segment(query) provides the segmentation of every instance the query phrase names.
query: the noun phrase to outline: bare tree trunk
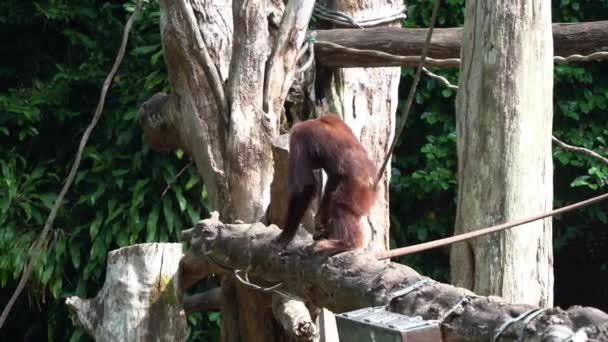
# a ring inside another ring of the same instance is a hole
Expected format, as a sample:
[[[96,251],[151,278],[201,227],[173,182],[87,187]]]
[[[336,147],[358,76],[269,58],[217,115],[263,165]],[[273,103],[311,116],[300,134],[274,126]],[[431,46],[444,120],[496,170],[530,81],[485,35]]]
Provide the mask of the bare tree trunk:
[[[455,233],[459,233],[524,217],[531,214],[551,210],[553,197],[551,144],[553,71],[552,66],[551,1],[531,1],[527,0],[495,1],[471,0],[466,3],[460,83],[456,107],[457,117],[458,177],[459,187]],[[452,283],[474,290],[477,294],[498,295],[509,301],[547,306],[553,305],[553,287],[552,224],[550,218],[521,227],[453,246],[451,256]]]
[[[304,39],[314,2],[309,0],[293,0],[285,7],[282,1],[254,0],[219,0],[215,1],[193,0],[163,0],[161,4],[162,15],[161,28],[164,55],[172,87],[171,95],[156,95],[142,106],[140,121],[147,139],[154,149],[161,150],[184,149],[195,162],[207,188],[211,208],[218,209],[227,221],[258,222],[267,210],[271,197],[270,185],[273,178],[273,156],[270,142],[278,135],[279,119],[285,97],[293,78],[297,56]],[[268,341],[281,340],[285,338],[273,314],[272,299],[269,293],[256,292],[236,282],[232,274],[223,275],[221,297],[222,341]],[[194,272],[187,280],[189,286],[205,272]],[[281,316],[281,322],[299,322],[293,317]],[[288,312],[294,312],[301,309],[304,305],[290,305]]]
[[[108,252],[108,264],[104,285],[95,298],[85,299],[73,296],[66,299],[66,303],[75,314],[80,325],[97,341],[181,341],[185,338],[186,318],[181,303],[181,287],[179,283],[178,270],[180,260],[182,256],[182,243],[147,243],[122,248]]]
[[[329,77],[329,83],[325,89],[322,109],[317,110],[321,113],[328,110],[340,114],[359,138],[374,160],[380,165],[392,140],[395,124],[395,114],[398,103],[398,88],[400,77],[400,68],[355,68],[330,70],[328,75],[317,76],[322,78]],[[364,227],[371,231],[369,249],[375,251],[388,250],[389,236],[389,201],[388,186],[390,178],[390,163],[379,183],[379,189],[375,204],[369,216],[364,219]],[[333,9],[343,12],[359,20],[380,17],[384,14],[388,15],[393,14],[404,5],[402,0],[335,0]],[[386,26],[401,26],[399,20],[386,24]]]

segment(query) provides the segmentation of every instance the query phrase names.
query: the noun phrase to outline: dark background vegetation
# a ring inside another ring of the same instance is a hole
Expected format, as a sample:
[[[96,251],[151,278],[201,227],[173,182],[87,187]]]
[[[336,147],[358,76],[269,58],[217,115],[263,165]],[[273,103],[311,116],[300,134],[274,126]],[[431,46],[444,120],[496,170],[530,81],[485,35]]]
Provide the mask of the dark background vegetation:
[[[192,166],[174,182],[164,197],[160,195],[172,179],[190,161],[184,153],[154,154],[144,142],[137,121],[137,107],[156,91],[169,91],[160,43],[158,3],[148,2],[132,31],[127,54],[108,95],[105,112],[87,147],[77,179],[57,217],[44,257],[39,260],[32,277],[0,335],[0,340],[81,340],[87,338],[73,324],[63,303],[66,296],[94,297],[104,281],[106,252],[135,242],[176,241],[179,231],[208,216],[205,188]],[[4,306],[16,285],[31,242],[37,236],[72,162],[81,135],[91,118],[103,80],[114,59],[124,22],[134,8],[134,1],[51,0],[43,1],[4,0],[0,4],[0,233],[0,306]],[[411,119],[394,157],[391,196],[391,245],[400,246],[451,235],[455,213],[456,172],[454,106],[455,93],[427,77],[422,77]],[[608,235],[605,203],[554,219],[556,305],[584,304],[608,309]],[[555,66],[554,135],[571,144],[587,147],[607,156],[608,117],[605,113],[608,100],[608,63],[595,62]],[[596,195],[606,183],[608,168],[594,160],[555,148],[555,207]],[[553,22],[604,20],[608,18],[608,0],[553,0]],[[438,280],[448,280],[448,248],[424,253],[399,260]],[[219,314],[190,314],[188,339],[192,341],[218,340]],[[464,0],[443,0],[438,21],[440,27],[462,26]],[[429,0],[410,0],[406,27],[427,27],[433,2]],[[403,68],[400,94],[405,98],[415,70]],[[458,69],[434,69],[457,84]],[[212,280],[201,283],[199,290],[212,285]]]

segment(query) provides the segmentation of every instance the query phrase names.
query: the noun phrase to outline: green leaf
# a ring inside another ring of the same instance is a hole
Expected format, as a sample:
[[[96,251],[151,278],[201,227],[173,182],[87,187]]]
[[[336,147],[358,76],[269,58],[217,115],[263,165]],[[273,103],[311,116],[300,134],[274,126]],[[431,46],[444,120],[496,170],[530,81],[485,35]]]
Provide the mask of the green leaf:
[[[149,54],[160,49],[160,44],[155,44],[151,45],[139,46],[132,50],[132,53],[135,55],[140,55]]]
[[[171,204],[171,203],[165,196],[162,201],[163,205],[163,216],[169,232],[172,232],[175,224],[175,218]]]
[[[51,283],[51,284],[49,288],[51,293],[55,299],[59,298],[61,294],[62,290],[62,278],[60,277],[55,277]]]
[[[48,282],[52,274],[54,269],[53,264],[49,263],[45,266],[43,273],[42,272],[41,282],[46,285]]]
[[[438,121],[437,118],[436,114],[431,112],[424,112],[421,116],[421,118],[425,120],[427,122],[432,125]]]
[[[196,222],[200,221],[200,214],[189,204],[186,205],[187,213],[190,219],[190,223],[193,224],[198,223]]]
[[[589,178],[591,177],[587,175],[583,175],[578,177],[569,185],[572,187],[584,186],[588,186],[590,185],[587,180],[591,179]]]
[[[72,263],[74,267],[74,268],[78,269],[80,266],[81,259],[80,258],[80,244],[79,244],[74,240],[76,239],[72,239],[71,244],[70,242],[69,247]]]
[[[597,217],[601,222],[605,224],[608,223],[608,218],[606,214],[603,210],[597,210],[596,213]]]
[[[186,200],[182,194],[181,190],[179,187],[175,187],[174,191],[176,198],[178,202],[179,207],[182,212],[185,210],[187,201]]]
[[[119,229],[116,238],[116,243],[117,243],[119,247],[124,247],[130,244],[129,243],[128,233],[126,229]]]
[[[65,238],[61,237],[57,239],[57,240],[54,247],[54,254],[57,256],[63,256],[65,252],[66,244],[66,242]]]
[[[23,210],[25,214],[26,218],[27,222],[28,221],[31,219],[32,215],[32,209],[31,205],[28,202],[22,201],[18,203],[20,204],[19,205]]]
[[[97,236],[93,244],[91,249],[90,256],[92,260],[100,260],[104,258],[107,251],[105,244],[104,237],[100,236]]]
[[[5,195],[0,197],[0,211],[2,214],[6,214],[7,213],[11,203],[11,199],[9,196]]]
[[[185,190],[189,190],[197,184],[199,183],[199,177],[195,175],[192,175],[190,179],[188,181],[185,186]]]
[[[98,183],[97,187],[94,193],[93,193],[89,196],[89,200],[91,204],[91,205],[95,205],[97,201],[105,191],[107,187],[106,183],[105,182],[101,182],[99,183]]]
[[[57,197],[58,196],[54,193],[48,193],[46,194],[42,194],[38,196],[38,197],[46,208],[51,209]]]
[[[159,214],[159,210],[157,206],[156,206],[154,207],[153,207],[148,217],[146,224],[146,226],[148,230],[157,228]]]
[[[81,341],[83,334],[82,330],[78,329],[75,329],[70,338],[70,342],[77,342]]]
[[[89,229],[90,237],[93,239],[98,235],[100,226],[101,226],[103,219],[103,217],[101,213],[98,213],[96,216],[95,220],[92,222]]]
[[[166,230],[161,230],[160,233],[159,242],[167,242],[169,240],[168,235]]]
[[[428,237],[428,230],[423,228],[419,229],[417,229],[416,234],[417,234],[417,238],[421,241],[427,241]]]
[[[220,316],[219,312],[210,312],[209,314],[208,312],[208,317],[209,321],[218,323],[219,325],[220,320]]]
[[[603,95],[597,94],[593,97],[594,102],[597,106],[599,109],[604,110],[607,108],[607,104],[606,99]]]
[[[148,217],[146,225],[146,231],[147,233],[146,238],[146,242],[155,242],[156,240],[156,233],[158,229],[159,208],[156,206],[154,207],[153,207]]]
[[[159,51],[155,53],[151,56],[150,61],[151,65],[156,65],[160,59],[161,59],[163,55],[162,50],[159,50]]]
[[[122,213],[124,213],[126,209],[126,205],[121,205],[117,207],[119,208],[115,208],[116,202],[117,204],[116,200],[111,200],[109,201],[108,206],[108,216],[106,220],[106,224],[110,222]]]
[[[146,242],[158,242],[157,235],[157,226],[150,228],[147,229],[146,234]]]
[[[583,113],[587,114],[588,113],[593,109],[592,104],[588,102],[579,102],[579,107]]]

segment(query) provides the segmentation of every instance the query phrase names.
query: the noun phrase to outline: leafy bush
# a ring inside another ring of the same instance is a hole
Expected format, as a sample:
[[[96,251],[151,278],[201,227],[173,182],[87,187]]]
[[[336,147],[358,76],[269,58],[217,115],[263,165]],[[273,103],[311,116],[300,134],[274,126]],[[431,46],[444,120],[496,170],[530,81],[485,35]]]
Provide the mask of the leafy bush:
[[[63,298],[69,295],[93,297],[104,281],[107,251],[135,243],[157,241],[178,241],[178,232],[206,215],[204,186],[193,166],[173,183],[173,177],[189,162],[181,151],[169,156],[152,153],[143,141],[137,118],[138,105],[155,92],[168,89],[159,33],[159,8],[157,3],[147,3],[132,30],[126,56],[109,92],[104,113],[85,150],[81,167],[54,224],[50,239],[46,241],[44,255],[34,269],[29,288],[34,307],[24,293],[18,304],[34,310],[51,310],[55,313],[47,318],[47,334],[43,323],[33,335],[64,340],[81,336],[68,322]],[[37,237],[73,161],[78,142],[97,104],[101,85],[115,57],[124,23],[134,7],[134,0],[123,5],[112,2],[82,1],[56,1],[41,3],[9,1],[2,4],[0,21],[13,27],[7,59],[0,67],[2,90],[0,97],[0,135],[6,148],[0,150],[0,225],[0,281],[4,296],[10,295],[20,274],[32,241]],[[1,331],[0,335],[15,333],[26,337],[25,331],[33,329],[22,324],[15,311],[7,324],[13,332]],[[172,183],[165,196],[160,194]]]

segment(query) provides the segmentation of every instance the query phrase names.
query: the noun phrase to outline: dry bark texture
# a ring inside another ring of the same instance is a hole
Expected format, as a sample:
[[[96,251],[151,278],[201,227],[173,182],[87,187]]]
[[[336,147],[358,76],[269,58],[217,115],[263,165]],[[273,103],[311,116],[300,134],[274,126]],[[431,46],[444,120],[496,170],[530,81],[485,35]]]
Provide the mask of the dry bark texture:
[[[463,36],[462,63],[459,88],[456,102],[458,165],[458,194],[455,233],[507,222],[551,209],[553,200],[551,143],[553,74],[550,2],[518,0],[509,2],[473,0],[466,3],[466,19]],[[499,295],[510,301],[551,307],[553,300],[553,281],[552,226],[549,218],[497,234],[458,244],[452,248],[451,263],[452,283],[486,295]]]
[[[400,68],[375,68],[371,69],[357,68],[341,69],[325,70],[326,75],[318,75],[317,78],[326,78],[328,83],[324,88],[323,94],[317,94],[317,98],[323,101],[317,112],[322,113],[328,110],[340,115],[367,149],[372,159],[380,166],[392,140],[395,123],[395,117],[398,101],[398,88],[400,77]],[[363,225],[370,233],[370,240],[369,249],[376,251],[388,249],[389,211],[388,185],[390,178],[390,167],[387,167],[382,179],[379,183],[376,203],[369,216],[363,219]],[[335,1],[321,1],[325,6],[345,13],[358,20],[380,17],[380,13],[394,13],[404,5],[402,0],[337,0]],[[400,21],[385,24],[391,26],[400,26]],[[363,31],[368,29],[359,29]]]
[[[216,215],[210,219],[202,221],[184,235],[190,238],[191,252],[195,258],[211,258],[227,272],[232,269],[244,270],[265,284],[283,282],[280,292],[337,312],[343,312],[371,306],[389,305],[389,310],[410,316],[421,316],[425,319],[440,320],[444,341],[490,341],[504,323],[537,307],[526,304],[511,304],[498,297],[487,297],[479,296],[465,289],[439,283],[424,277],[408,267],[403,265],[378,261],[371,252],[346,252],[330,258],[314,253],[307,247],[311,240],[307,237],[298,237],[284,256],[277,256],[269,246],[269,242],[278,232],[278,227],[259,224],[222,224]],[[608,340],[608,314],[593,308],[573,307],[566,311],[558,308],[550,308],[526,324],[525,341],[562,341],[573,332],[585,333],[590,339]],[[523,328],[521,321],[513,323],[502,335],[501,341],[513,341],[518,339]],[[394,297],[395,291],[405,288],[413,284],[419,284],[419,288],[405,295]],[[548,336],[557,336],[554,340]]]
[[[140,121],[146,138],[155,150],[166,151],[182,147],[195,163],[205,183],[208,192],[210,207],[219,210],[226,219],[254,222],[262,218],[270,202],[270,186],[273,176],[273,156],[270,141],[277,136],[282,105],[293,78],[293,71],[300,47],[303,41],[314,1],[290,1],[286,8],[281,1],[253,0],[220,0],[216,1],[194,0],[165,1],[161,2],[161,31],[164,55],[172,88],[171,94],[157,94],[141,107]],[[271,295],[254,292],[238,283],[230,275],[223,278],[219,301],[222,312],[222,340],[227,341],[270,341],[282,338],[272,314]],[[204,274],[205,264],[191,263],[189,253],[184,259],[181,272],[185,286],[190,286]],[[264,108],[264,95],[268,97],[269,105]]]
[[[208,193],[210,207],[219,209],[226,218],[234,216],[229,206],[219,205],[223,203],[230,203],[230,197],[227,190],[226,163],[223,152],[227,149],[225,138],[226,134],[225,125],[218,114],[221,106],[218,100],[214,97],[210,77],[205,74],[204,62],[198,57],[202,54],[196,42],[203,40],[209,55],[213,56],[214,66],[223,82],[228,78],[229,63],[231,59],[232,33],[232,13],[229,1],[160,1],[162,18],[160,30],[162,39],[164,56],[172,89],[172,93],[167,103],[163,106],[161,115],[166,125],[176,130],[181,142],[181,146],[195,163],[205,182]]]
[[[187,323],[181,302],[181,288],[177,272],[182,254],[182,243],[151,243],[131,246],[112,251],[108,255],[106,279],[101,290],[95,298],[84,300],[74,296],[66,299],[66,304],[76,313],[76,318],[84,329],[98,341],[183,341]]]
[[[422,50],[427,33],[427,29],[420,29],[393,27],[375,27],[362,30],[344,29],[321,30],[315,31],[317,39],[322,42],[329,42],[360,50],[375,50],[391,54],[405,56],[419,56]],[[608,31],[608,21],[599,21],[583,23],[556,23],[552,25],[554,44],[554,55],[566,57],[575,54],[587,55],[595,52],[608,50],[608,36],[604,33]],[[319,44],[315,46],[316,62],[329,67],[343,67],[417,66],[417,61],[398,62],[378,55],[372,56],[363,56],[341,50],[331,46]],[[462,39],[462,26],[453,28],[434,28],[428,56],[437,59],[444,59],[459,58]],[[456,60],[451,66],[459,66]],[[430,61],[427,65],[434,64]]]

